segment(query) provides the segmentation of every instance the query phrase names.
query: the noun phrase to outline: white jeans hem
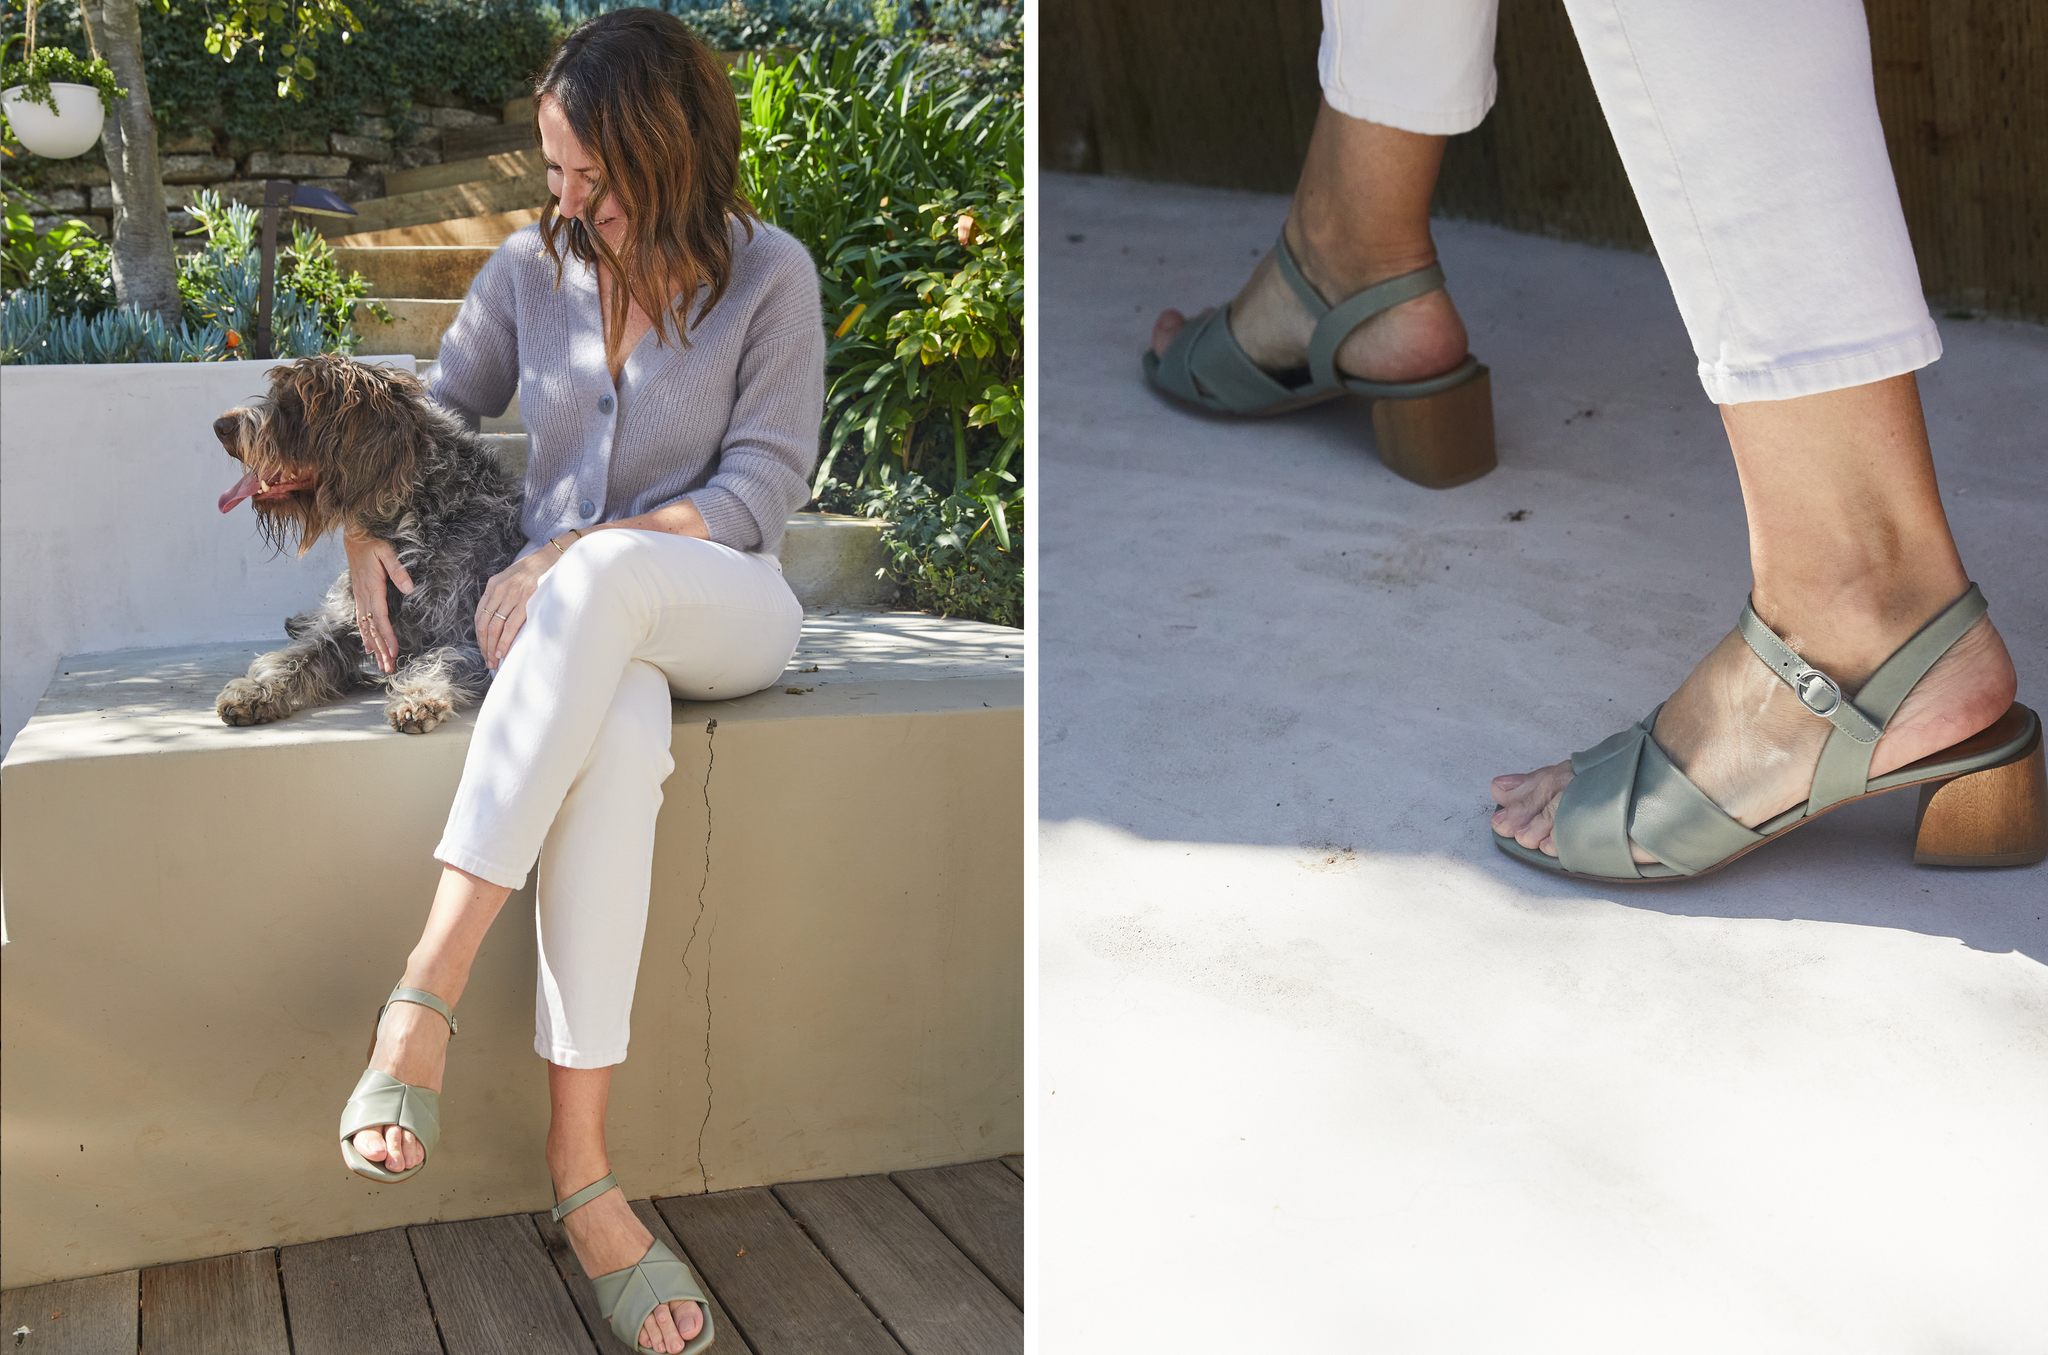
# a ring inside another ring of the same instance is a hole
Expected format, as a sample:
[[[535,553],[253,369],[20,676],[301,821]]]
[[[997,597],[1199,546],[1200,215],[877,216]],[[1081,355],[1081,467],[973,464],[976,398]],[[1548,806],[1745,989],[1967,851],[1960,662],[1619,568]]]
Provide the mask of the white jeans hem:
[[[433,852],[434,859],[478,877],[498,886],[516,890],[525,884],[528,872],[524,870],[515,870],[490,861],[458,846],[444,838]]]
[[[1348,90],[1332,89],[1326,84],[1323,91],[1325,99],[1335,111],[1349,117],[1423,135],[1456,135],[1471,131],[1483,121],[1494,101],[1494,93],[1490,89],[1484,101],[1453,110],[1426,110],[1399,106],[1382,101],[1357,97]]]
[[[553,1045],[537,1033],[535,1044],[535,1052],[550,1063],[562,1067],[580,1070],[602,1069],[625,1062],[627,1050],[622,1046],[614,1053],[594,1055],[583,1053],[569,1047]]]
[[[1906,339],[1882,347],[1803,362],[1793,362],[1752,369],[1734,369],[1702,361],[1697,371],[1708,395],[1716,404],[1726,405],[1797,398],[1869,384],[1923,368],[1941,357],[1942,345],[1938,329],[1930,316],[1920,331]]]

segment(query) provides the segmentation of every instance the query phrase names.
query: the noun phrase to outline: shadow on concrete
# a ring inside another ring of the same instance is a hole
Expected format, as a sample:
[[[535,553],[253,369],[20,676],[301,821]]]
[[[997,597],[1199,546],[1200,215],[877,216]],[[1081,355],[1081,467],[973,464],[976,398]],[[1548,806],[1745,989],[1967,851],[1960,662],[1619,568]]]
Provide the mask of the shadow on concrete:
[[[1340,406],[1258,423],[1192,414],[1154,394],[1141,379],[1138,359],[1157,311],[1222,302],[1272,242],[1285,199],[1049,174],[1042,179],[1039,594],[1040,812],[1046,821],[1087,819],[1154,841],[1254,845],[1464,862],[1532,899],[1593,897],[1674,916],[1812,920],[1915,931],[2048,963],[2048,870],[1954,873],[1910,866],[1913,792],[1847,807],[1705,880],[1605,892],[1559,881],[1498,855],[1490,843],[1488,777],[1554,762],[1644,716],[1734,623],[1749,587],[1743,510],[1717,411],[1701,392],[1688,339],[1655,258],[1439,221],[1437,243],[1475,352],[1492,367],[1501,467],[1470,485],[1439,493],[1400,481],[1377,462],[1363,411]],[[2048,649],[2048,560],[2032,546],[2048,508],[2048,470],[2035,431],[2048,423],[2048,332],[2022,324],[1944,319],[1945,360],[1919,374],[1947,509],[1961,548],[2021,669],[2021,700],[2042,709]]]

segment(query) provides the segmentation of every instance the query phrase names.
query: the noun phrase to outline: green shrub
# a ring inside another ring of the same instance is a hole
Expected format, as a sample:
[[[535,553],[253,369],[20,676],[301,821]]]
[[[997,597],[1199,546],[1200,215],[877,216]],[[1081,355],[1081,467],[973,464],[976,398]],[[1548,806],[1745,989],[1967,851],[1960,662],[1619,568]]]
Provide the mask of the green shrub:
[[[108,246],[92,233],[85,222],[74,219],[62,221],[41,235],[35,230],[25,197],[6,198],[4,243],[0,243],[0,291],[32,289],[45,293],[51,310],[60,315],[94,315],[115,305]]]
[[[999,514],[988,512],[988,495],[975,495],[976,488],[993,493],[994,485],[970,482],[965,493],[938,496],[917,474],[888,478],[874,491],[852,497],[859,514],[888,521],[892,525],[884,538],[894,576],[908,589],[917,608],[945,616],[963,616],[1019,628],[1023,623],[1023,504],[1017,498],[1004,503]]]
[[[899,522],[890,539],[898,573],[925,605],[953,614],[1022,618],[1020,547],[1023,489],[1013,469],[1023,432],[1022,105],[1017,97],[981,93],[918,46],[820,40],[787,61],[744,62],[733,71],[745,123],[744,187],[764,216],[802,240],[818,263],[828,325],[826,439],[814,489],[825,506],[894,519],[897,509],[917,516],[918,527]],[[946,540],[975,543],[971,556],[951,557]]]

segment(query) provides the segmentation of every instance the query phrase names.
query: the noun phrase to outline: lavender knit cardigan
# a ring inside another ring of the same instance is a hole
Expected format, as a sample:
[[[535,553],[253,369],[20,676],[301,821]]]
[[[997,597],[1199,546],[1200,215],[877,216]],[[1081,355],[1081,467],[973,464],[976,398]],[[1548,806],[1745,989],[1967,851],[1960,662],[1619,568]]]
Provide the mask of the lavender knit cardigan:
[[[566,256],[559,289],[535,225],[516,232],[486,261],[443,340],[429,392],[439,404],[473,418],[501,414],[517,389],[530,444],[522,519],[530,550],[569,529],[638,515],[686,497],[694,502],[716,543],[768,555],[777,553],[787,517],[809,497],[808,477],[818,456],[824,396],[824,338],[815,266],[802,245],[787,233],[755,221],[751,241],[737,220],[732,224],[733,266],[728,290],[701,323],[695,320],[707,288],[691,304],[689,346],[660,345],[651,330],[629,355],[615,387],[607,367],[594,269]]]

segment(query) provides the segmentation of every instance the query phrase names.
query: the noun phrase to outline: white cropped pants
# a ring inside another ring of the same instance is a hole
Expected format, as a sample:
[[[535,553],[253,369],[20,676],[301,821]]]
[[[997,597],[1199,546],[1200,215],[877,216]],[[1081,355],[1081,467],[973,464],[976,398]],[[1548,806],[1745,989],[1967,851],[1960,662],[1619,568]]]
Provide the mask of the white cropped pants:
[[[648,907],[656,818],[671,770],[671,694],[703,701],[749,694],[773,683],[794,655],[802,613],[775,560],[688,537],[621,529],[590,533],[546,573],[528,604],[527,618],[478,713],[461,781],[436,858],[496,884],[518,889],[538,861],[536,1051],[553,1063],[572,1068],[604,1068],[623,1061]]]
[[[1859,385],[1918,369],[1940,356],[1940,340],[1926,305],[1877,114],[1866,17],[1860,0],[1564,0],[1594,84],[1695,349],[1701,381],[1717,404],[1784,399]],[[1325,0],[1319,68],[1325,100],[1339,113],[1419,133],[1450,135],[1475,128],[1493,103],[1496,0]]]

